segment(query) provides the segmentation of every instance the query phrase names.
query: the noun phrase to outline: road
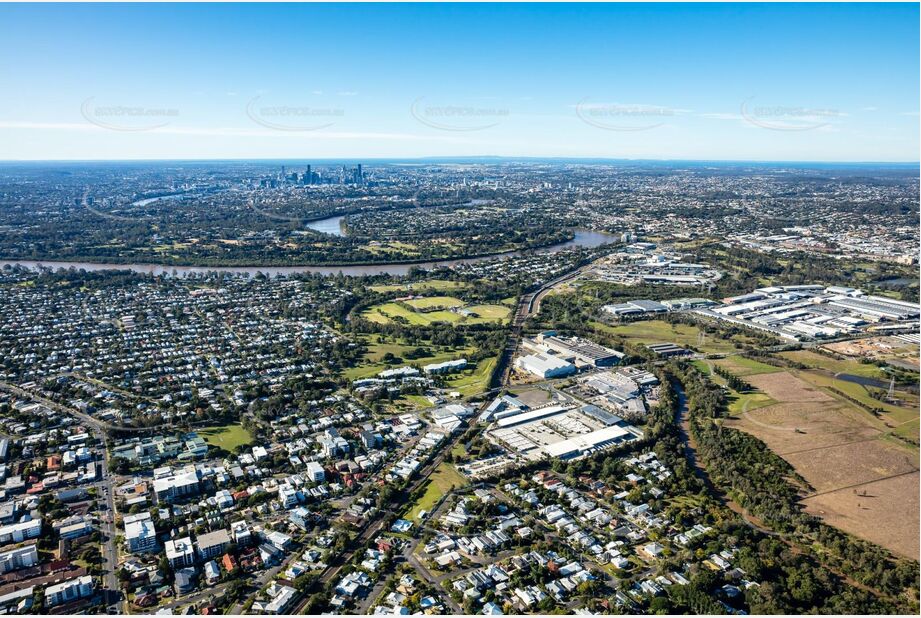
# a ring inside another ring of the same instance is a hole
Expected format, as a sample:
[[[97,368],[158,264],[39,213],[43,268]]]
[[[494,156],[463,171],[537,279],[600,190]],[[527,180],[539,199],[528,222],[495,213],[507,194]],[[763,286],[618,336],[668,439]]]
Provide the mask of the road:
[[[144,428],[130,427],[115,425],[100,420],[73,408],[58,403],[39,394],[24,390],[14,385],[4,382],[0,382],[0,389],[4,389],[17,395],[24,398],[28,398],[34,401],[42,404],[51,409],[77,418],[84,422],[92,428],[103,432],[107,431],[134,432],[142,433],[160,430],[158,427],[150,428]]]
[[[571,281],[580,275],[592,265],[586,264],[563,274],[542,285],[535,291],[522,295],[519,299],[514,316],[510,325],[509,336],[500,357],[490,385],[490,389],[498,389],[507,384],[511,370],[513,359],[521,339],[524,325],[527,319],[531,316],[539,313],[542,300],[557,286]]]
[[[406,504],[392,503],[380,510],[359,529],[359,535],[349,542],[344,552],[328,561],[328,566],[321,573],[310,589],[292,613],[300,614],[309,601],[311,594],[333,582],[343,567],[351,562],[357,551],[363,551],[367,543],[374,538],[381,532],[388,517],[403,510]],[[406,495],[411,494],[422,486],[443,461],[445,457],[459,441],[463,436],[465,432],[458,432],[447,440],[438,453],[420,470],[418,475],[402,493]]]
[[[102,444],[103,458],[100,474],[101,481],[94,485],[99,493],[98,501],[105,505],[106,517],[99,517],[99,528],[104,538],[101,552],[105,562],[103,582],[107,606],[119,613],[124,613],[123,600],[117,576],[118,562],[118,554],[115,525],[116,512],[113,494],[113,480],[109,472],[109,454],[106,430],[107,424],[79,411],[60,404],[6,382],[0,382],[0,389],[6,390],[16,395],[42,404],[53,410],[76,418],[84,423]],[[98,466],[99,461],[93,462]]]

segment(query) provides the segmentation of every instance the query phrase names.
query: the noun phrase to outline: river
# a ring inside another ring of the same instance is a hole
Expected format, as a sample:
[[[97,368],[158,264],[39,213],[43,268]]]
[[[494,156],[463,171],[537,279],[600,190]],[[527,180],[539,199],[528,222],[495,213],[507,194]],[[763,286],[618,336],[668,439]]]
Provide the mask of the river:
[[[428,269],[480,262],[498,257],[508,257],[532,253],[554,253],[567,248],[580,247],[591,248],[618,240],[619,236],[603,232],[584,230],[576,230],[572,240],[538,249],[514,251],[496,255],[457,259],[422,262],[418,263],[329,266],[231,266],[224,267],[214,266],[176,266],[165,264],[129,264],[42,260],[0,260],[0,267],[19,265],[32,269],[44,268],[61,269],[82,269],[87,271],[116,270],[131,270],[135,272],[156,274],[158,275],[175,273],[180,276],[213,272],[245,273],[254,274],[260,273],[271,276],[301,273],[315,273],[326,275],[366,276],[384,274],[399,276],[406,275],[412,267]],[[314,222],[319,224],[342,217],[335,217]]]
[[[318,220],[307,223],[306,227],[312,230],[322,233],[341,237],[345,236],[341,224],[345,216],[336,216]]]
[[[192,197],[194,194],[184,193],[177,194],[171,194],[138,200],[129,204],[132,206],[145,206],[158,201],[164,200],[164,201],[181,199],[187,197]]]

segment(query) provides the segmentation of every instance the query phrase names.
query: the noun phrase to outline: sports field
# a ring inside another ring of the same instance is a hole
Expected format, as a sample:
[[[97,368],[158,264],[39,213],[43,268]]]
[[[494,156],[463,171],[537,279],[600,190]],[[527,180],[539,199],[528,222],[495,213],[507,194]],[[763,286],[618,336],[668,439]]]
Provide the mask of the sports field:
[[[234,424],[235,425],[215,426],[196,430],[196,433],[206,441],[210,445],[216,446],[228,451],[232,452],[234,448],[240,445],[250,445],[254,440],[252,434],[240,425]]]
[[[465,357],[475,350],[471,347],[461,347],[423,346],[432,351],[432,355],[410,361],[406,358],[406,354],[417,347],[400,341],[388,341],[383,343],[373,342],[368,342],[368,349],[361,364],[356,367],[346,369],[342,374],[347,380],[354,380],[372,376],[392,366],[382,361],[387,352],[405,360],[400,365],[410,362],[423,365],[438,363]]]
[[[426,326],[439,322],[454,324],[474,324],[492,322],[504,323],[510,319],[511,309],[503,305],[483,304],[466,306],[464,301],[455,297],[442,295],[422,297],[400,302],[389,302],[375,305],[361,313],[361,317],[375,323],[384,324],[404,320],[410,325]]]

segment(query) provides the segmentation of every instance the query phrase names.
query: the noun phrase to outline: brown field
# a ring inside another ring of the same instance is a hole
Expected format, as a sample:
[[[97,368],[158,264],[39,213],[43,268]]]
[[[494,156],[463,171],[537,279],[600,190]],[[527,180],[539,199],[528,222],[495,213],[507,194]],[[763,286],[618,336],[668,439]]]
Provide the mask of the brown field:
[[[799,403],[832,401],[833,399],[830,395],[818,387],[814,386],[787,372],[777,372],[755,375],[747,378],[748,382],[778,402],[792,402]]]
[[[887,434],[891,428],[865,411],[790,372],[783,371],[749,376],[746,380],[779,403],[747,411],[726,422],[727,426],[751,433],[790,463],[813,489],[802,501],[809,512],[848,532],[877,543],[898,554],[919,559],[919,521],[918,452],[898,442]],[[869,496],[856,500],[865,490]]]
[[[845,444],[784,455],[800,474],[809,481],[817,494],[860,485],[908,473],[917,471],[916,458],[905,449],[895,444],[882,440],[869,440],[859,444]]]
[[[919,472],[904,475],[864,484],[860,488],[843,489],[806,498],[803,503],[810,514],[816,515],[835,527],[883,546],[900,555],[917,560],[921,551],[919,547],[919,502],[918,498]]]
[[[879,437],[881,433],[878,429],[855,421],[852,412],[848,407],[837,402],[830,403],[792,403],[786,402],[747,411],[736,420],[730,421],[729,425],[755,435],[781,456],[814,449],[861,442]]]

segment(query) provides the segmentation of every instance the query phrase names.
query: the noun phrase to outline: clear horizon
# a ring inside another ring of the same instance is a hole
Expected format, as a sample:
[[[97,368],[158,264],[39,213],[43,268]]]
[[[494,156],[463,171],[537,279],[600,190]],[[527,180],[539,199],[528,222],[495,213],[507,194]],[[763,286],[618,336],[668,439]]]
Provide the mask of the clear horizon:
[[[0,81],[9,95],[0,101],[0,162],[284,160],[357,159],[374,160],[505,158],[788,163],[919,163],[919,8],[917,4],[719,5],[634,4],[348,5],[307,4],[69,5],[0,5],[0,57]]]
[[[672,158],[666,159],[563,156],[513,156],[474,155],[464,156],[442,155],[438,156],[399,157],[372,157],[350,156],[306,158],[302,157],[217,158],[181,158],[61,159],[0,159],[0,164],[49,164],[56,163],[67,164],[90,163],[180,163],[184,162],[221,163],[250,163],[331,164],[366,162],[374,163],[433,162],[488,163],[492,160],[499,161],[543,162],[628,163],[659,163],[726,164],[730,165],[743,164],[774,165],[828,166],[832,165],[849,166],[886,166],[908,167],[921,165],[921,161],[798,160],[738,159],[690,159]]]

